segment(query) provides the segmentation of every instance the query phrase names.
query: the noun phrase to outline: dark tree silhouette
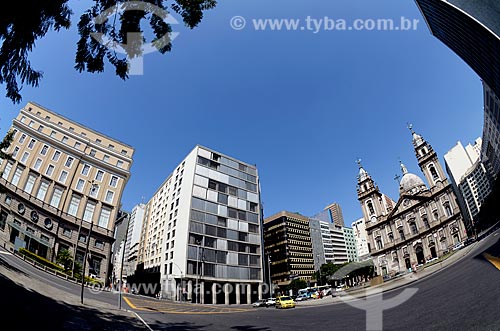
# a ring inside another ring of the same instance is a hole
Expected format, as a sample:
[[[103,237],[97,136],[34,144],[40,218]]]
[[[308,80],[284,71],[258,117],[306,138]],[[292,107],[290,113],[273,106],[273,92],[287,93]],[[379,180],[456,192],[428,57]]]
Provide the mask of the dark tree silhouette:
[[[114,50],[106,47],[104,41],[108,40],[120,44],[127,44],[126,53],[129,58],[141,55],[141,43],[134,45],[127,43],[127,33],[141,32],[141,21],[148,21],[153,34],[164,42],[157,46],[161,54],[171,50],[171,41],[167,38],[171,28],[165,18],[151,13],[156,8],[156,12],[167,13],[174,12],[180,15],[186,26],[193,28],[199,24],[203,17],[203,11],[216,7],[216,0],[141,0],[140,3],[121,0],[94,0],[92,6],[81,15],[78,25],[78,30],[80,37],[77,46],[75,61],[75,69],[81,72],[99,73],[104,71],[104,58],[114,66],[116,75],[123,79],[128,79],[126,56],[119,57]],[[23,85],[27,85],[37,87],[42,77],[42,72],[34,69],[31,65],[28,55],[35,45],[36,41],[44,37],[48,31],[53,30],[58,31],[62,28],[66,29],[70,28],[72,12],[68,4],[68,0],[27,0],[10,2],[8,7],[0,12],[0,84],[6,84],[6,96],[16,104],[22,100],[21,91]],[[112,11],[115,5],[127,6],[128,11]],[[102,22],[93,22],[101,14],[110,18]]]

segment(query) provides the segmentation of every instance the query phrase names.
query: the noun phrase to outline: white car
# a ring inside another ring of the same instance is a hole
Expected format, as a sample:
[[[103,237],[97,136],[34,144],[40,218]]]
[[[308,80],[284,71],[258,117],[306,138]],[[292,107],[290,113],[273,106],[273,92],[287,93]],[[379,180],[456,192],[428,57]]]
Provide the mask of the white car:
[[[464,244],[462,242],[458,242],[458,243],[454,245],[452,249],[453,251],[458,250],[464,247]]]
[[[272,297],[272,298],[267,299],[266,303],[266,307],[275,306],[276,302],[276,298]]]
[[[298,295],[295,299],[295,301],[304,301],[309,299],[309,297],[305,294],[300,294],[302,295]]]

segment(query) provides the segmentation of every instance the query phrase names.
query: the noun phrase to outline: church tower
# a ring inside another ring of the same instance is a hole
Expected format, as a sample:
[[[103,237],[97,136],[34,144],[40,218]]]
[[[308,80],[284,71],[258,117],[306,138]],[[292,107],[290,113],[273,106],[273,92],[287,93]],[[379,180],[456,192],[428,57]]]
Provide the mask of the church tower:
[[[430,144],[420,135],[413,130],[412,125],[408,125],[412,135],[412,140],[414,147],[415,152],[419,167],[425,176],[431,188],[435,186],[439,183],[446,185],[447,183],[447,178],[443,169],[440,163],[437,155]]]
[[[358,199],[360,202],[363,213],[363,216],[366,223],[372,222],[376,222],[379,217],[386,214],[383,206],[382,195],[379,189],[376,185],[371,177],[361,165],[361,160],[357,161],[359,167],[358,182],[357,189]]]

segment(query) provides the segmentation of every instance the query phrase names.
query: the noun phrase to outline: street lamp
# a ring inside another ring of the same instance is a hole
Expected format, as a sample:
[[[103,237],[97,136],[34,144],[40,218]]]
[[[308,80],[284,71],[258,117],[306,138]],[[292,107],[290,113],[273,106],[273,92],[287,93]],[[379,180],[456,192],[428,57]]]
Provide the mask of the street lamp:
[[[85,251],[83,263],[81,278],[81,283],[82,281],[81,288],[81,304],[83,304],[84,291],[85,279],[84,281],[86,264],[87,259],[88,251],[90,240],[90,238],[93,226],[93,221],[91,221],[91,224],[88,237],[87,238],[86,246]]]
[[[126,239],[128,235],[129,228],[130,222],[130,217],[127,221],[127,225],[123,240],[122,241],[122,245],[123,245],[122,249],[120,270],[119,285],[119,309],[121,309],[122,301],[122,290],[123,284],[122,286],[123,278],[123,273],[124,257],[125,253]],[[124,212],[124,213],[121,217],[121,218],[125,218],[129,215],[128,214]]]
[[[200,257],[199,253],[201,242],[201,238],[200,240],[196,240],[197,251],[196,270],[195,297],[196,297],[195,302],[198,303],[199,303],[199,287],[198,289],[199,283],[199,277],[200,273],[199,268],[199,261]]]
[[[268,256],[268,269],[269,285],[269,297],[273,296],[272,295],[272,289],[271,272],[271,268],[270,270],[271,262],[271,257],[269,253]]]

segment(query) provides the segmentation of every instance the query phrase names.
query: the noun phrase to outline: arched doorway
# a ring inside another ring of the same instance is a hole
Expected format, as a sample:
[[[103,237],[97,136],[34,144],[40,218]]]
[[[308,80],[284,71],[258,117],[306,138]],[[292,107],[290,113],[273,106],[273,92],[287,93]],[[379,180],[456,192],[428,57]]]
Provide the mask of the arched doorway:
[[[416,255],[418,264],[423,264],[425,263],[425,259],[423,249],[421,245],[420,245],[416,247],[415,250]]]
[[[430,247],[431,256],[432,258],[436,258],[437,256],[437,254],[435,246],[431,246],[433,247]]]

